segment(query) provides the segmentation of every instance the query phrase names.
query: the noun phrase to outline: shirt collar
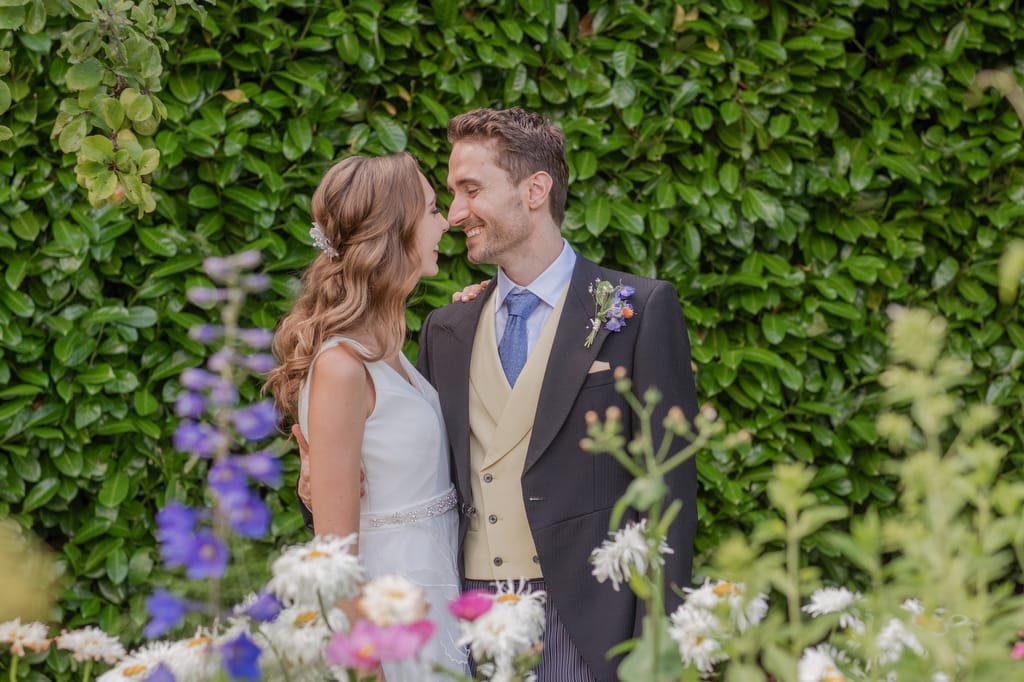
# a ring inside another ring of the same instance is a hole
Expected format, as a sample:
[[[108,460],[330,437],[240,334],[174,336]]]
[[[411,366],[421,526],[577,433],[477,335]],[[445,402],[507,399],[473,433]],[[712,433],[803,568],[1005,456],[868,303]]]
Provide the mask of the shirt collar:
[[[519,285],[510,280],[499,267],[497,274],[496,309],[500,309],[509,293],[518,290],[527,289],[552,308],[557,304],[559,298],[570,282],[576,261],[576,254],[563,237],[563,247],[558,257],[534,280],[525,287]]]

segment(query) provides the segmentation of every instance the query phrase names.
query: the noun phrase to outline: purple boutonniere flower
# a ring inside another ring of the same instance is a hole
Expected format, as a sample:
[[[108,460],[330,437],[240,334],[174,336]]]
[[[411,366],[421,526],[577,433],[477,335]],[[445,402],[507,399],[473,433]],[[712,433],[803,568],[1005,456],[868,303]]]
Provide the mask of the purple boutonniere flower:
[[[586,349],[591,347],[598,333],[602,327],[611,332],[617,332],[626,326],[626,321],[632,318],[635,314],[632,304],[628,301],[636,292],[634,287],[627,285],[620,284],[616,286],[605,280],[597,279],[588,289],[595,299],[596,313],[590,322],[590,331],[584,343]]]

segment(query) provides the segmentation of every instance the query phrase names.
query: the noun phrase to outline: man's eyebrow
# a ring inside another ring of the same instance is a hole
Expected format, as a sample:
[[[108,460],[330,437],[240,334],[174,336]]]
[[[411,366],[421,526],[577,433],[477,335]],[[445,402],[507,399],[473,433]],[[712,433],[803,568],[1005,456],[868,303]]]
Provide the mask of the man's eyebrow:
[[[453,185],[450,180],[447,183],[447,187],[449,191],[453,191],[457,187],[464,186],[468,184],[480,184],[476,178],[470,177],[466,177],[458,179]]]

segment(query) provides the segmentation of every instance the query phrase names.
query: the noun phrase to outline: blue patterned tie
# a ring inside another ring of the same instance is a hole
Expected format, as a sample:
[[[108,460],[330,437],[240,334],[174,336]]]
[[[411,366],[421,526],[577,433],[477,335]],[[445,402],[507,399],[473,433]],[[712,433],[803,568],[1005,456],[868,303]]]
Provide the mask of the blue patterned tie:
[[[526,362],[527,356],[527,320],[536,308],[540,302],[539,298],[528,290],[510,293],[507,297],[505,302],[508,312],[508,317],[503,335],[498,347],[498,353],[504,371],[510,386],[514,385]]]

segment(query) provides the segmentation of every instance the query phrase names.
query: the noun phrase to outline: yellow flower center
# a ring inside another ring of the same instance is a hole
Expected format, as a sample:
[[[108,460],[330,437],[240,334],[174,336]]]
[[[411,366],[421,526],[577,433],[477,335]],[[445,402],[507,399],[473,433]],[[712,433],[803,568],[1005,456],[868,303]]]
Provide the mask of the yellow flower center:
[[[723,582],[713,588],[713,593],[720,598],[734,593],[738,593],[739,591],[738,587],[731,583],[727,582]]]
[[[311,550],[305,554],[304,559],[305,560],[321,558],[324,558],[328,556],[328,554],[317,550]]]
[[[188,646],[192,648],[208,644],[212,642],[211,638],[207,636],[198,636],[188,640]]]
[[[496,601],[500,603],[517,603],[521,598],[516,594],[508,593],[510,594],[502,594],[497,597]]]
[[[360,657],[369,658],[373,656],[374,652],[374,648],[372,644],[368,643],[360,647],[358,651]]]
[[[144,665],[134,665],[128,667],[123,670],[123,675],[126,677],[135,677],[144,673],[148,671],[148,667]]]
[[[298,627],[303,627],[313,622],[317,619],[317,613],[314,611],[304,611],[296,616],[294,620],[294,625]]]

